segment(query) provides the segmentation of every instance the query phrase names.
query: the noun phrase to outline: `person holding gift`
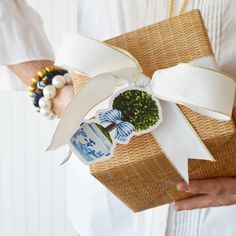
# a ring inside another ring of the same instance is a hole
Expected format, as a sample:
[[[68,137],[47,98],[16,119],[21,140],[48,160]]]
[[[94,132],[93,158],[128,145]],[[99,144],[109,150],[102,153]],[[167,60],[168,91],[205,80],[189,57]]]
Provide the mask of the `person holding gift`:
[[[177,189],[202,195],[174,203],[175,211],[196,209],[197,210],[177,213],[167,206],[159,207],[135,215],[131,212],[93,178],[89,176],[88,169],[75,158],[67,164],[68,190],[68,211],[75,227],[82,236],[117,235],[227,235],[233,235],[236,231],[235,225],[231,220],[236,213],[236,178],[225,178],[196,181],[191,181],[188,187],[183,181],[177,185]],[[26,84],[30,86],[30,94],[33,99],[35,107],[43,114],[51,118],[55,116],[62,116],[64,109],[74,96],[70,73],[52,65],[54,58],[46,37],[43,32],[41,20],[35,11],[30,8],[24,1],[2,0],[0,4],[1,26],[1,48],[0,65],[7,66]],[[130,31],[166,18],[168,7],[170,17],[174,11],[174,1],[148,1],[130,1],[116,0],[108,3],[104,1],[88,1],[78,0],[78,30],[82,33],[103,40]],[[180,1],[180,9],[200,8],[206,23],[218,63],[222,69],[236,77],[235,65],[236,61],[236,54],[233,53],[236,21],[233,16],[236,9],[236,4],[232,1],[219,0],[213,1],[207,0]],[[236,123],[236,108],[234,108],[233,116]],[[211,207],[223,206],[217,209]],[[101,11],[97,10],[96,3]]]

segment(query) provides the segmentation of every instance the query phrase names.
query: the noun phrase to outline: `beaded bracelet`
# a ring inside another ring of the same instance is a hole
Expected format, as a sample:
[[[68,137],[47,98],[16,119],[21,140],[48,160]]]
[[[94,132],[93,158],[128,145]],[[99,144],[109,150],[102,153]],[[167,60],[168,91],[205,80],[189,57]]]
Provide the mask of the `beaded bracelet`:
[[[52,99],[55,98],[57,91],[57,89],[59,89],[68,84],[71,84],[72,82],[72,78],[70,74],[68,73],[63,74],[65,75],[58,75],[54,76],[52,80],[52,84],[50,85],[45,86],[43,90],[43,96],[39,101],[40,113],[47,117],[51,119],[54,118],[55,115],[53,113],[51,109],[52,105]]]
[[[42,114],[52,120],[55,116],[51,108],[52,106],[52,101],[51,101],[56,95],[57,89],[61,88],[67,84],[71,84],[72,82],[72,78],[68,71],[62,69],[53,65],[52,65],[40,70],[32,79],[32,83],[30,87],[29,85],[29,93],[33,100],[33,104],[36,108],[36,111],[40,112]]]

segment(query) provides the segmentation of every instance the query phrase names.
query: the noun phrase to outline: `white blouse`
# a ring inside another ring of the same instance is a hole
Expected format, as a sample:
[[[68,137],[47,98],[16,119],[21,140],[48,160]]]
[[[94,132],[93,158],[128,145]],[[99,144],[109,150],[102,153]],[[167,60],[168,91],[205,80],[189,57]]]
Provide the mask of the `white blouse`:
[[[87,167],[83,166],[75,157],[67,164],[67,201],[68,211],[74,225],[81,235],[90,236],[106,236],[110,235],[135,236],[162,236],[166,235],[173,236],[219,236],[224,235],[228,236],[235,235],[236,231],[236,226],[232,220],[236,217],[236,205],[231,206],[181,212],[174,212],[172,206],[167,205],[144,211],[140,213],[133,214],[127,209],[91,176],[89,174]],[[78,3],[78,31],[101,40],[107,39],[158,21],[165,19],[167,15],[168,1],[164,0],[113,0],[109,1],[101,0],[80,0]],[[236,2],[228,0],[190,0],[188,6],[188,10],[193,9],[200,8],[203,16],[218,64],[223,70],[232,74],[236,79],[236,19],[235,15],[236,9]],[[72,179],[77,179],[76,183],[68,181]],[[87,211],[87,215],[82,213]]]
[[[40,17],[37,12],[32,9],[24,0],[0,0],[0,69],[0,73],[1,77],[0,84],[0,90],[21,90],[26,87],[17,79],[15,75],[8,70],[5,65],[15,64],[27,61],[36,60],[54,60],[54,54],[52,50],[48,40],[44,32],[43,27],[43,23]]]
[[[166,205],[134,214],[89,174],[89,170],[74,156],[67,164],[67,202],[68,212],[73,224],[81,236],[160,236],[165,235],[198,236],[219,236],[223,235],[230,236],[236,234],[236,225],[234,221],[236,217],[236,205],[224,207],[212,208],[175,213],[170,205]],[[78,0],[77,17],[78,31],[101,40],[107,39],[152,23],[165,19],[167,15],[167,0]],[[10,0],[0,0],[0,66],[26,61],[44,59],[52,59],[53,55],[46,37],[42,32],[42,23],[38,15],[24,1]],[[236,79],[236,1],[228,0],[189,0],[188,9],[200,8],[203,16],[218,64],[223,70],[232,74]]]

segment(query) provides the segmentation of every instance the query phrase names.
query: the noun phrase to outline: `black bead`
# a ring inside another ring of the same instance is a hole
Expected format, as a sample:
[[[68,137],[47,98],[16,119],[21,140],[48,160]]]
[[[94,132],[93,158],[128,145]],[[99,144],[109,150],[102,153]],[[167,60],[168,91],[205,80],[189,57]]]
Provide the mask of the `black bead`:
[[[63,75],[69,72],[66,70],[60,70],[60,74]]]
[[[56,70],[52,72],[53,76],[60,75],[60,70]]]
[[[37,107],[39,106],[39,102],[40,98],[44,97],[43,96],[43,94],[40,94],[34,93],[34,96],[33,105]]]
[[[45,84],[47,85],[51,85],[52,84],[52,80],[54,76],[55,76],[53,72],[48,72],[47,74],[46,72],[45,79]]]
[[[39,106],[39,100],[34,100],[33,103],[34,106],[37,107]]]

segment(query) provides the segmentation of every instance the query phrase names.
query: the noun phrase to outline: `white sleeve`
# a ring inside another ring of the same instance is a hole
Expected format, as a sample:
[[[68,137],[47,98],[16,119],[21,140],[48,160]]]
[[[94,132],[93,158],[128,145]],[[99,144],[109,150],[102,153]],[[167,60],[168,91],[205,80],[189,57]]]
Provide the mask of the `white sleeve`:
[[[43,24],[41,19],[37,12],[30,7],[24,0],[0,0],[0,66],[5,65],[15,64],[27,61],[38,60],[54,60],[54,55],[48,40],[46,36],[43,28]]]

